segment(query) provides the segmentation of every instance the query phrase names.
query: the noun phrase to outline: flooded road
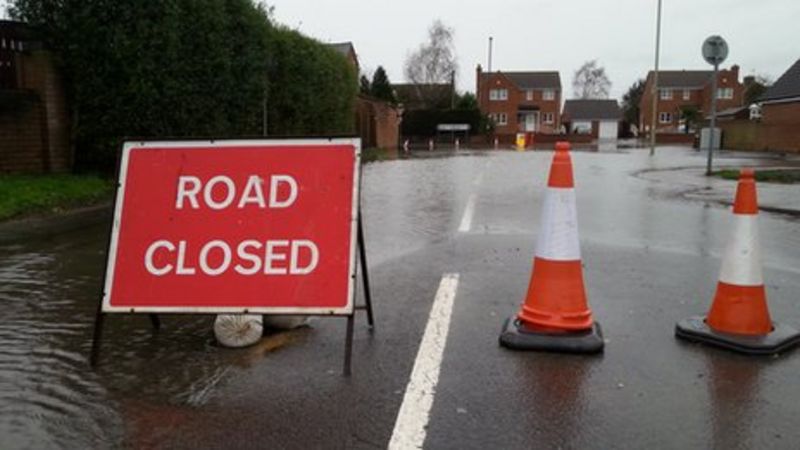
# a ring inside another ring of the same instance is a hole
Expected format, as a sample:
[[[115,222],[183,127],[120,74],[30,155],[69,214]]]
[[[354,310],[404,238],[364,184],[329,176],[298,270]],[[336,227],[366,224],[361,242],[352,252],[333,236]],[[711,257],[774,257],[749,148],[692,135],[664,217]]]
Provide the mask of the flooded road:
[[[173,447],[386,448],[440,276],[458,270],[462,279],[426,444],[427,448],[529,448],[534,441],[546,446],[611,448],[624,436],[628,447],[673,446],[736,448],[790,445],[800,439],[796,374],[800,372],[800,356],[791,353],[772,360],[749,359],[674,342],[671,332],[676,319],[706,312],[728,234],[730,212],[714,201],[687,200],[681,193],[696,187],[638,176],[642,171],[704,166],[704,155],[682,149],[663,149],[652,159],[642,150],[573,153],[580,229],[590,302],[609,339],[605,356],[592,359],[511,353],[496,347],[502,318],[515,312],[527,284],[542,198],[551,152],[470,152],[369,163],[363,171],[363,207],[378,326],[373,336],[357,321],[353,379],[340,377],[344,324],[337,319],[315,319],[310,328],[272,335],[253,348],[233,351],[214,346],[210,316],[165,317],[162,331],[153,333],[147,317],[112,316],[107,320],[101,365],[93,371],[86,365],[105,257],[107,225],[101,221],[66,233],[4,236],[0,249],[0,448],[169,448]],[[759,218],[770,304],[774,319],[800,326],[800,220],[791,216],[766,213]],[[728,154],[716,162],[730,167],[776,163]]]

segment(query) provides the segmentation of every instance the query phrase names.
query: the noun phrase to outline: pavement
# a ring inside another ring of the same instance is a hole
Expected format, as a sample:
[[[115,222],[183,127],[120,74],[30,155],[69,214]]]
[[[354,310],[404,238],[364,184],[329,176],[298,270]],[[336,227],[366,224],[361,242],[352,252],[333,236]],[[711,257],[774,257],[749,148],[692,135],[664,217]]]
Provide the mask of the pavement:
[[[736,186],[736,181],[723,179],[718,177],[706,177],[705,168],[688,165],[684,167],[675,167],[640,171],[637,176],[650,181],[673,187],[674,191],[685,198],[705,202],[716,202],[727,206],[731,205]],[[800,165],[800,158],[790,155],[757,154],[758,158],[753,158],[753,154],[738,152],[720,152],[716,156],[717,160],[713,170],[738,169],[744,166],[751,166],[755,168],[784,169],[797,169]],[[800,197],[794,184],[762,183],[759,186],[759,206],[761,210],[800,216]],[[730,164],[733,159],[734,165]]]
[[[685,195],[705,182],[723,194],[730,184],[693,175],[706,165],[704,155],[684,148],[661,148],[653,158],[643,149],[573,152],[584,272],[590,305],[606,336],[605,353],[595,356],[516,352],[498,346],[502,322],[518,311],[528,284],[551,152],[466,151],[371,163],[363,170],[363,210],[376,320],[375,332],[369,332],[362,313],[356,323],[352,378],[341,376],[345,320],[333,318],[315,318],[311,327],[273,335],[250,349],[228,350],[211,345],[209,317],[166,317],[161,333],[151,334],[145,317],[114,318],[108,322],[101,368],[88,372],[78,359],[88,348],[91,323],[102,266],[103,233],[92,227],[85,233],[51,237],[46,246],[20,245],[2,247],[12,256],[0,257],[0,282],[20,279],[18,261],[31,254],[54,254],[41,265],[57,264],[65,287],[57,292],[28,282],[24,291],[41,301],[58,298],[83,337],[49,341],[53,355],[70,355],[60,374],[40,375],[35,383],[53,386],[54,394],[41,390],[36,404],[0,392],[8,407],[0,406],[0,444],[160,448],[386,448],[389,443],[419,443],[429,449],[538,448],[795,448],[800,439],[800,391],[796,390],[800,353],[754,358],[675,340],[673,332],[676,321],[708,311],[732,217],[728,208],[715,199]],[[795,216],[766,212],[760,216],[765,279],[773,319],[800,327],[800,224]],[[717,160],[728,167],[774,163],[773,156],[724,154]],[[36,408],[69,391],[84,408],[63,407],[68,413]],[[19,296],[23,288],[0,283],[0,296]],[[25,411],[24,427],[7,417],[10,410]],[[14,355],[34,346],[32,337],[15,344]],[[12,310],[6,323],[21,322],[26,309]],[[782,196],[797,197],[798,186],[784,186]],[[83,262],[80,269],[63,264],[74,258]],[[759,186],[762,199],[771,195],[762,182]]]

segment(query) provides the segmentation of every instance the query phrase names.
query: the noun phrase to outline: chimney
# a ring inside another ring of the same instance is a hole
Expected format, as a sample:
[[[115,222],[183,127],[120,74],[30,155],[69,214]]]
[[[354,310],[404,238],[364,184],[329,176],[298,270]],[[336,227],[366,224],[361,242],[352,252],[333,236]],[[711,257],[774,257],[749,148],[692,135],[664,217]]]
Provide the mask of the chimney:
[[[743,84],[745,88],[747,88],[752,85],[755,81],[755,77],[751,75],[747,76],[746,75],[743,79]]]
[[[739,69],[740,69],[739,65],[733,65],[730,69],[732,75],[734,79],[734,80],[738,82],[739,78]]]

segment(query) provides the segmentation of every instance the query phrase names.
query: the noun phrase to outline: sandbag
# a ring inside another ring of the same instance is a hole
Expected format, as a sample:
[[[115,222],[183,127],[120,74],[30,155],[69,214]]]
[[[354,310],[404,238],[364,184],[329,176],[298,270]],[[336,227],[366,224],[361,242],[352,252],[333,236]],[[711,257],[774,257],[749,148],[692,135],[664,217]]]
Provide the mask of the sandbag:
[[[263,332],[263,315],[218,315],[215,320],[213,329],[216,339],[222,346],[236,348],[244,347],[252,345],[256,343],[262,338]]]

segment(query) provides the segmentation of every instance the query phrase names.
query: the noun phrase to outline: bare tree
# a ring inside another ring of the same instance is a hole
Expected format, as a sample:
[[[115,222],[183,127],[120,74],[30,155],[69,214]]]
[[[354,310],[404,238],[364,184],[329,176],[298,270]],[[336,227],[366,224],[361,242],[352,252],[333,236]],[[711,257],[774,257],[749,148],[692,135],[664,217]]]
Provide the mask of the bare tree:
[[[454,84],[454,77],[458,67],[455,54],[454,37],[454,30],[437,19],[433,22],[428,31],[428,41],[420,45],[417,50],[408,54],[405,63],[404,72],[407,80],[418,86],[418,95],[433,105],[440,103],[443,99],[435,98],[441,94],[443,90],[431,85],[440,84]]]
[[[603,67],[598,64],[596,60],[586,61],[575,73],[572,81],[574,96],[580,99],[604,99],[609,97],[611,83]]]

